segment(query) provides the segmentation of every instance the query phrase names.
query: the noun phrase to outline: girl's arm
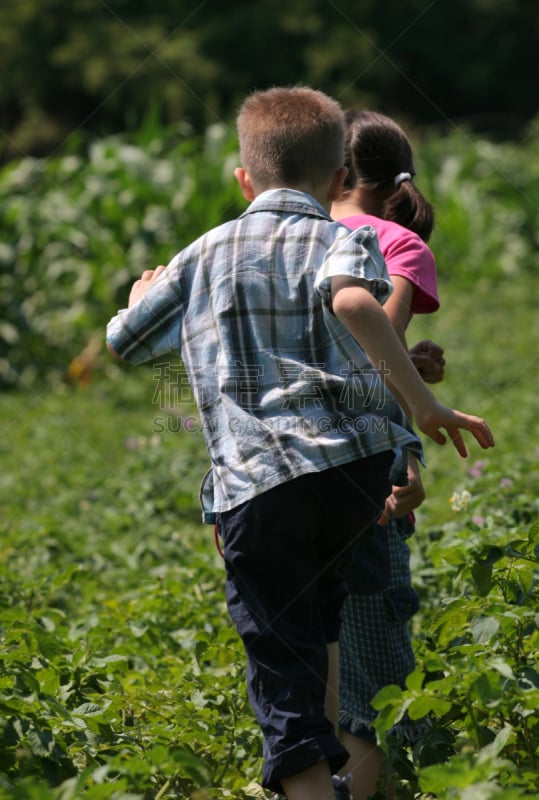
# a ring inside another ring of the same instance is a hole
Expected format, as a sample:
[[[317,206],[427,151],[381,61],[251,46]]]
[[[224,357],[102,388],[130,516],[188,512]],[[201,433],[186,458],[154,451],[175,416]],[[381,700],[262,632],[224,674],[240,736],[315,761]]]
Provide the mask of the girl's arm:
[[[406,278],[399,275],[390,276],[394,289],[384,305],[384,310],[397,333],[404,347],[408,349],[406,338],[406,330],[412,317],[411,307],[415,288],[414,284]]]

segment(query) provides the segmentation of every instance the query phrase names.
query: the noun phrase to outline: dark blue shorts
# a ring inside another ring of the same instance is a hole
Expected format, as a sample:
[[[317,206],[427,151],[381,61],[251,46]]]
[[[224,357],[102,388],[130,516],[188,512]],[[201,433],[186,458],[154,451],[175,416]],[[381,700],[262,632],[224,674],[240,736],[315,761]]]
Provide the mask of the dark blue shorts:
[[[307,474],[268,491],[232,510],[217,516],[218,530],[223,540],[227,578],[227,603],[231,616],[246,649],[249,698],[263,734],[264,757],[263,786],[273,791],[281,791],[281,779],[292,776],[326,759],[333,773],[346,763],[348,755],[323,712],[327,674],[327,644],[338,640],[341,608],[347,591],[342,571],[351,554],[354,540],[375,525],[390,489],[389,472],[393,457],[392,450],[387,452],[321,472]]]

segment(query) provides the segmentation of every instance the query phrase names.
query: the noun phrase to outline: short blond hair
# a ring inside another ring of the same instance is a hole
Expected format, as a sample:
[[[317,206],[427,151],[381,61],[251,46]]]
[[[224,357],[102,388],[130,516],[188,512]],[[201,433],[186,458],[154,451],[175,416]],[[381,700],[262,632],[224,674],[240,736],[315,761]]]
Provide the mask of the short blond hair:
[[[246,98],[241,107],[237,119],[241,163],[256,184],[264,187],[285,185],[292,186],[306,182],[315,183],[327,181],[344,163],[344,115],[339,103],[320,91],[303,86],[288,87],[276,87],[254,92]]]

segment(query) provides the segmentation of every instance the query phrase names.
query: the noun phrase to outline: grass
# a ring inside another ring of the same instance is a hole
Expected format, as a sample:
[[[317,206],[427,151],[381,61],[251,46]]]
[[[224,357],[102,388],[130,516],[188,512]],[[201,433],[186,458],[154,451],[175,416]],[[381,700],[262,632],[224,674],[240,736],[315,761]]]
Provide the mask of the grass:
[[[211,528],[201,525],[197,491],[208,460],[200,434],[188,431],[166,432],[156,422],[163,414],[154,401],[156,385],[151,368],[120,368],[101,353],[89,385],[55,385],[0,394],[2,417],[0,496],[2,518],[0,587],[6,623],[4,692],[10,698],[7,709],[39,728],[38,747],[26,729],[27,748],[16,769],[37,774],[38,794],[26,793],[25,782],[0,797],[36,797],[42,800],[113,797],[189,796],[191,786],[214,786],[205,797],[250,796],[245,785],[259,778],[259,738],[243,693],[243,656],[224,605],[223,564],[214,546]],[[468,437],[470,459],[462,460],[452,448],[425,443],[427,466],[424,477],[428,497],[418,514],[418,532],[413,542],[414,570],[425,613],[437,613],[448,566],[457,562],[435,543],[446,525],[457,527],[449,548],[463,553],[462,541],[481,543],[481,532],[467,533],[463,518],[449,502],[455,491],[468,490],[486,517],[490,510],[498,521],[498,531],[512,528],[517,510],[537,507],[531,486],[537,485],[536,395],[537,329],[536,303],[529,287],[509,280],[463,292],[444,281],[441,288],[443,310],[437,316],[415,319],[409,342],[429,336],[444,345],[447,359],[446,381],[434,388],[440,400],[485,417],[496,435],[497,447],[486,454]],[[34,675],[63,701],[60,715],[40,693],[32,703],[19,699],[35,692]],[[121,750],[111,731],[125,730],[126,718],[135,720],[138,733]],[[64,754],[65,771],[50,757],[47,735]],[[498,484],[511,478],[501,511],[495,512]],[[86,703],[96,704],[95,717],[82,718],[78,710]],[[66,782],[73,795],[57,795],[48,786]],[[421,611],[413,625],[419,634],[426,624]],[[83,742],[73,743],[72,727],[84,731]],[[480,480],[469,472],[481,460]],[[4,770],[16,768],[9,760]]]
[[[536,415],[537,411],[536,376],[539,363],[539,318],[530,296],[529,287],[525,281],[501,280],[494,284],[480,284],[470,291],[452,289],[450,280],[446,279],[441,282],[441,311],[430,317],[416,317],[412,323],[409,342],[429,337],[444,345],[447,365],[444,383],[432,387],[438,398],[444,403],[485,418],[493,431],[497,447],[485,454],[469,436],[465,439],[469,445],[469,460],[463,461],[455,454],[430,442],[425,443],[427,469],[423,475],[428,497],[419,514],[426,526],[442,524],[452,516],[449,499],[456,488],[469,482],[469,468],[478,459],[485,460],[492,470],[510,476],[517,462],[528,462],[532,474],[537,474],[538,448]]]

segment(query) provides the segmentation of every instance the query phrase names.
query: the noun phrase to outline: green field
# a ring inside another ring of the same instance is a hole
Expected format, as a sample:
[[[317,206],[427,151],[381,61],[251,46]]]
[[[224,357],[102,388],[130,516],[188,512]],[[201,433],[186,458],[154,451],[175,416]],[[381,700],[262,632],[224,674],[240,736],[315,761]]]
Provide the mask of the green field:
[[[244,694],[243,655],[223,602],[224,569],[210,527],[201,525],[197,489],[208,462],[200,435],[165,413],[152,367],[124,368],[113,363],[100,345],[87,383],[65,380],[65,370],[92,336],[102,337],[104,323],[145,259],[161,260],[192,233],[232,211],[236,203],[220,165],[234,153],[230,141],[222,141],[201,180],[227,184],[209,208],[185,173],[185,217],[178,196],[168,197],[155,162],[122,159],[111,144],[108,166],[93,161],[73,182],[58,183],[66,164],[20,164],[15,193],[12,166],[0,179],[5,245],[1,253],[4,317],[0,332],[8,356],[2,360],[0,508],[0,798],[37,800],[265,797],[260,787],[261,743]],[[426,442],[425,501],[419,513],[413,549],[414,581],[423,606],[413,622],[419,663],[406,692],[390,688],[379,697],[381,742],[398,713],[432,714],[433,729],[412,752],[386,744],[400,777],[396,800],[435,796],[442,800],[512,800],[537,797],[539,742],[539,614],[536,572],[539,555],[538,295],[536,286],[539,180],[536,137],[519,148],[455,138],[423,141],[420,175],[437,208],[437,227],[431,243],[437,258],[442,306],[437,316],[413,320],[409,341],[432,337],[446,348],[446,380],[434,389],[442,402],[487,418],[497,443],[485,455],[469,436],[469,460],[461,460],[453,449]],[[98,184],[123,185],[126,195],[98,195]],[[132,260],[129,239],[130,233],[141,245]],[[145,228],[151,206],[154,241]],[[192,404],[180,409],[184,418],[196,415]],[[93,169],[95,185],[90,199],[88,181]],[[51,214],[51,192],[55,193],[57,214]],[[195,150],[184,171],[197,165]],[[86,277],[77,284],[78,264]],[[178,185],[172,174],[165,186]]]

